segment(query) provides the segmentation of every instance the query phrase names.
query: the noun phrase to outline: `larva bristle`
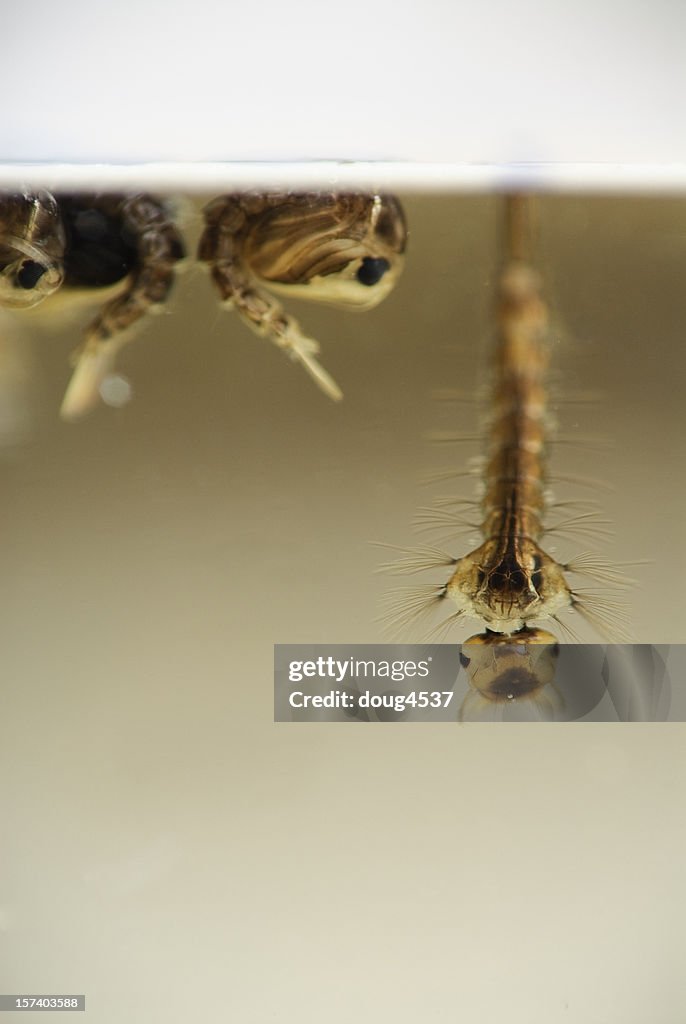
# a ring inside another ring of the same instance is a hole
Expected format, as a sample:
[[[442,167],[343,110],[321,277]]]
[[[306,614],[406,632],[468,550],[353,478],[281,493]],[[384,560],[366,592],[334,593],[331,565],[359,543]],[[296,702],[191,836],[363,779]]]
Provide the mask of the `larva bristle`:
[[[555,535],[571,537],[587,537],[607,539],[613,536],[611,520],[600,518],[596,512],[587,513],[549,524],[543,532],[547,535]]]
[[[563,483],[570,483],[574,485],[581,486],[604,491],[610,493],[614,492],[615,488],[610,483],[596,478],[592,478],[571,474],[564,474],[554,473],[547,476],[548,482],[552,484]]]
[[[456,564],[456,559],[449,554],[437,548],[431,547],[405,548],[382,544],[375,545],[397,552],[401,556],[393,561],[380,564],[376,571],[393,575],[409,575],[417,572],[434,569],[450,567]]]
[[[406,631],[413,632],[426,618],[431,616],[446,598],[445,585],[421,584],[393,589],[383,596],[382,603],[384,611],[377,621],[381,624],[384,632],[391,636],[396,636]]]
[[[637,582],[623,573],[620,566],[616,566],[606,561],[601,557],[592,552],[585,552],[577,555],[564,566],[565,571],[587,577],[597,582],[610,584],[619,588],[627,588]]]
[[[479,530],[481,524],[466,519],[460,515],[445,508],[434,508],[429,506],[420,508],[413,520],[413,526],[418,532],[439,529],[457,527],[464,528],[465,531],[474,530]]]
[[[463,616],[463,611],[457,611],[450,615],[428,631],[424,638],[425,642],[430,643],[443,643],[453,627]]]
[[[554,614],[551,617],[556,623],[564,634],[574,643],[580,643],[581,639],[578,633],[564,620],[558,615]]]
[[[483,456],[473,456],[467,461],[467,466],[459,469],[447,468],[430,472],[422,476],[420,483],[425,486],[431,486],[451,480],[469,478],[479,479],[483,471],[485,460]]]
[[[447,508],[459,506],[469,508],[477,511],[480,507],[480,500],[476,498],[471,499],[467,498],[459,498],[452,496],[442,496],[434,499],[434,508]]]
[[[628,628],[627,610],[625,606],[589,592],[573,592],[572,607],[579,612],[594,629],[612,643],[627,643],[632,641]]]
[[[555,512],[562,509],[575,509],[581,512],[588,511],[586,512],[597,513],[602,512],[602,505],[594,500],[564,500],[560,501],[551,501],[547,508],[551,512]]]

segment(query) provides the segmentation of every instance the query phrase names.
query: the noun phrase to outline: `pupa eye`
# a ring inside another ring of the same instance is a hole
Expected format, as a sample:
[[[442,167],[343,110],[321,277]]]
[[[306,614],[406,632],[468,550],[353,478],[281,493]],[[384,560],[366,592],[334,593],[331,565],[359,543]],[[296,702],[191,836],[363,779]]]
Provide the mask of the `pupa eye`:
[[[472,660],[461,652],[459,656],[460,663],[463,668],[467,668],[471,661]]]
[[[17,273],[16,280],[18,286],[26,290],[33,289],[47,271],[47,267],[41,264],[31,260],[26,260]]]
[[[364,285],[369,287],[374,285],[379,282],[389,268],[390,264],[386,259],[382,258],[365,257],[357,271],[356,277],[359,282]]]

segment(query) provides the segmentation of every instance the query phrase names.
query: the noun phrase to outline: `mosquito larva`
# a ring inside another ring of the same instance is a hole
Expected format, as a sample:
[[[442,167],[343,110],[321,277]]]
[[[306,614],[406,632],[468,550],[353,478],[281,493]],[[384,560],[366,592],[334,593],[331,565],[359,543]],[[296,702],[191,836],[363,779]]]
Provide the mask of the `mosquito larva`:
[[[455,622],[470,618],[480,620],[487,628],[466,641],[464,662],[473,692],[463,711],[472,710],[482,701],[538,700],[556,710],[550,687],[558,648],[557,639],[539,624],[551,620],[570,636],[575,634],[560,616],[575,609],[609,640],[625,639],[621,605],[575,588],[567,576],[578,573],[608,586],[622,586],[623,576],[595,555],[585,554],[565,564],[556,560],[544,537],[573,529],[585,536],[602,536],[605,523],[596,510],[561,502],[562,519],[551,521],[546,454],[550,438],[547,385],[550,353],[550,319],[540,276],[533,263],[532,197],[516,194],[505,198],[505,250],[496,306],[497,333],[491,394],[491,416],[482,471],[483,493],[477,503],[481,542],[461,558],[436,549],[406,550],[391,571],[408,573],[450,567],[442,582],[428,589],[408,589],[388,595],[386,622],[393,628],[404,628],[426,619],[432,610],[451,605],[454,611],[429,634],[431,639],[444,637]],[[452,531],[451,536],[474,528],[473,515],[465,517],[456,501],[441,500],[435,507],[421,511],[418,522],[423,529]]]

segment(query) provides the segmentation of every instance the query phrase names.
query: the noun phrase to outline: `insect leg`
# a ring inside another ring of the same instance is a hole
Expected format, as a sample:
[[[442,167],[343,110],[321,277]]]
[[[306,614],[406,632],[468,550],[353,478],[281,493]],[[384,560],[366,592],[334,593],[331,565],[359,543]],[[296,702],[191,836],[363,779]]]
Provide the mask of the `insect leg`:
[[[208,263],[214,283],[225,306],[234,309],[253,330],[286,352],[292,360],[300,363],[324,392],[335,401],[343,397],[340,388],[315,357],[319,351],[319,343],[305,335],[297,320],[285,312],[281,304],[265,289],[261,287],[242,258],[240,250],[241,231],[245,223],[246,215],[239,196],[226,196],[210,204],[205,211],[206,227],[200,242],[198,254],[200,260]]]
[[[107,213],[112,214],[111,205],[116,202],[123,232],[132,239],[136,250],[136,262],[123,291],[105,304],[95,319],[86,330],[84,342],[74,354],[75,368],[61,407],[61,414],[64,419],[73,420],[91,410],[97,403],[101,385],[113,367],[116,354],[131,337],[125,333],[147,313],[160,308],[167,298],[174,280],[175,265],[185,254],[182,240],[163,205],[148,195],[140,194],[123,198],[102,196],[102,203]]]

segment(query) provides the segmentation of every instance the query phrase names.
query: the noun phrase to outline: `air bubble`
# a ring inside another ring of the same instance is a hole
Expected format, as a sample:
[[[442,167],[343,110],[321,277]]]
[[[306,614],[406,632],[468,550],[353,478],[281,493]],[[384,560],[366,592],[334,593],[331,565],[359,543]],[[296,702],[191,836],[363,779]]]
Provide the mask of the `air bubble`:
[[[104,379],[100,387],[100,394],[104,403],[113,408],[122,408],[131,401],[133,394],[132,388],[130,382],[124,377],[118,374],[111,374]]]

